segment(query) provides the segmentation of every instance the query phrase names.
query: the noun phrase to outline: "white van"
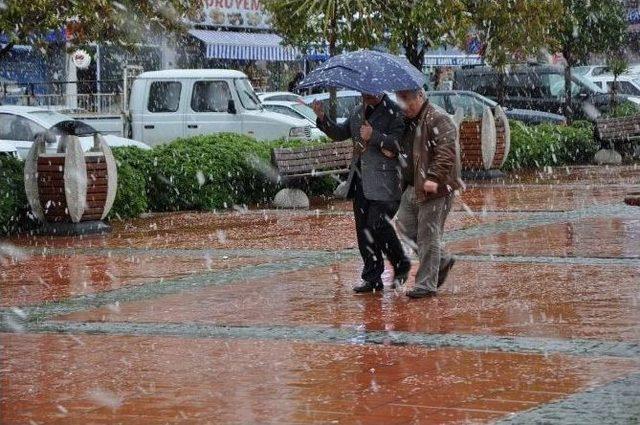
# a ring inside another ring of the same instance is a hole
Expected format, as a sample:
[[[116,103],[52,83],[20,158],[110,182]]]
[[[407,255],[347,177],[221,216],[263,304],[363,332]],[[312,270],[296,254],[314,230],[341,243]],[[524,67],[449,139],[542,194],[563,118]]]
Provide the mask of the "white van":
[[[125,135],[149,145],[171,142],[175,138],[224,132],[244,134],[260,140],[291,139],[310,140],[312,131],[308,121],[266,111],[262,107],[246,75],[239,71],[219,69],[193,69],[183,70],[178,69],[140,73],[132,83],[125,119],[124,131]],[[87,121],[100,130],[109,131],[114,125],[113,118]]]

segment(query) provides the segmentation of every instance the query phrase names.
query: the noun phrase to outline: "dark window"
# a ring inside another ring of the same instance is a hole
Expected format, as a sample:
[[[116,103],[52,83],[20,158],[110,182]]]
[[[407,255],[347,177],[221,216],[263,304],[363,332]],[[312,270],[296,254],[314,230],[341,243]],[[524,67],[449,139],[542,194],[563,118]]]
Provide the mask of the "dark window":
[[[229,101],[232,99],[230,90],[228,84],[224,81],[199,81],[194,84],[193,93],[191,101],[191,107],[194,112],[227,112]]]
[[[269,96],[264,100],[273,101],[298,101],[299,97],[300,96],[294,95],[272,95],[274,96]]]
[[[165,81],[156,81],[151,84],[149,93],[148,108],[149,112],[153,112],[157,113],[164,112],[176,112],[179,107],[181,92],[181,82]]]

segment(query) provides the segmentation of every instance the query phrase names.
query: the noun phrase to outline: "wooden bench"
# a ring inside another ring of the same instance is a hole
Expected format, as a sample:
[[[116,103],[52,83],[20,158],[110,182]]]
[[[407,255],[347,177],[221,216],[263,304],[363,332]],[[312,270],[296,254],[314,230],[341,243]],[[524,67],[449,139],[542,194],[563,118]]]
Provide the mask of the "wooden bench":
[[[274,200],[274,205],[283,208],[308,208],[309,204],[308,198],[304,192],[294,185],[299,182],[311,177],[344,174],[348,173],[353,153],[353,145],[351,141],[329,143],[319,146],[295,148],[277,148],[272,151],[272,162],[278,173],[281,182],[287,187],[278,192]]]
[[[605,118],[597,119],[595,129],[596,133],[596,137],[601,143],[628,142],[640,140],[640,115],[635,115],[635,116],[616,118]]]
[[[294,148],[282,148],[274,149],[272,153],[272,161],[282,179],[289,180],[310,177],[322,176],[332,174],[341,174],[349,172],[353,151],[353,145],[351,141],[340,142],[328,143],[321,146]]]

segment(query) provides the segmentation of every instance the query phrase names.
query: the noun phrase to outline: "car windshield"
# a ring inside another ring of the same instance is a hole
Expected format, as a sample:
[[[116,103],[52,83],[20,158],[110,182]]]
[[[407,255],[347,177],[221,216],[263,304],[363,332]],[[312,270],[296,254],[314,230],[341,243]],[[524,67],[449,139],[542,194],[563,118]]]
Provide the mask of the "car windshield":
[[[604,90],[587,78],[583,76],[574,74],[573,76],[575,77],[582,86],[586,86],[588,88],[592,91],[597,93],[601,93],[605,92]]]
[[[291,108],[297,112],[303,115],[308,119],[314,122],[316,121],[316,116],[312,109],[309,107],[305,105],[301,104],[293,104],[295,105],[291,105]]]
[[[260,101],[255,92],[249,80],[247,79],[236,79],[235,83],[238,93],[238,95],[243,107],[248,110],[256,110],[261,108]]]
[[[573,68],[573,72],[577,75],[583,76],[587,74],[590,68],[591,67],[585,66],[581,66]]]

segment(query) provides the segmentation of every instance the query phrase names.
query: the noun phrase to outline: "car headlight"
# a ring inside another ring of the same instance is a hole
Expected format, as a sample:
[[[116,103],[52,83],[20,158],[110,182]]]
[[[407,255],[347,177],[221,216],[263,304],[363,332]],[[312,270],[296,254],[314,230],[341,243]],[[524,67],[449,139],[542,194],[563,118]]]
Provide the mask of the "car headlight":
[[[306,138],[306,131],[307,127],[292,127],[290,130],[289,135],[290,137],[301,138]]]

